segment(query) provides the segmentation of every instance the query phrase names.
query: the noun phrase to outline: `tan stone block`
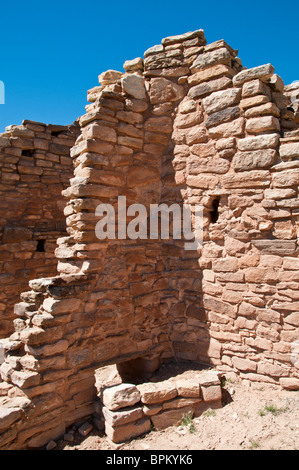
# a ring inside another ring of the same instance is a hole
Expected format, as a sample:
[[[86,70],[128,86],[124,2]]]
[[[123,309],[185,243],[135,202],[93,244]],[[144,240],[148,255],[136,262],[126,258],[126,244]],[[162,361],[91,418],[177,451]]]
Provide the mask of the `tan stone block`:
[[[12,383],[20,388],[27,388],[38,385],[40,382],[41,378],[39,373],[31,371],[14,371],[11,375],[11,381]]]
[[[50,313],[54,315],[59,315],[68,313],[72,313],[78,310],[82,304],[81,300],[76,298],[70,298],[58,300],[51,297],[47,297],[44,301],[43,304],[43,308],[45,311]]]
[[[170,101],[176,101],[183,98],[184,94],[184,88],[181,86],[165,78],[153,78],[151,81],[149,93],[149,97],[152,104],[156,104],[165,102]]]
[[[280,129],[280,124],[278,119],[272,116],[262,116],[264,117],[252,118],[246,121],[246,130],[250,133],[258,134],[259,133],[271,131],[279,131]]]
[[[279,135],[277,134],[263,134],[263,135],[251,137],[247,137],[243,139],[239,139],[238,142],[238,149],[242,151],[246,151],[262,149],[276,148],[278,146],[279,142]]]
[[[129,423],[122,426],[112,427],[105,421],[105,430],[107,437],[115,443],[120,443],[125,442],[138,437],[151,431],[151,423],[150,419],[142,419],[134,423]]]
[[[289,369],[288,367],[284,367],[276,364],[259,362],[257,365],[257,371],[259,374],[276,377],[285,377],[289,375]]]
[[[144,124],[144,129],[151,132],[156,132],[160,133],[167,134],[171,133],[172,129],[172,119],[169,117],[165,116],[162,117],[152,117],[146,120]]]
[[[193,407],[198,405],[202,400],[202,399],[198,397],[197,398],[191,397],[187,397],[189,398],[183,397],[185,398],[176,398],[172,400],[163,403],[162,406],[163,410],[167,410],[184,408],[185,407],[191,406]]]
[[[260,150],[255,150],[243,152],[239,152],[235,154],[234,161],[234,167],[236,171],[244,171],[260,169],[266,169],[272,166],[275,162],[277,158],[278,154],[275,149],[264,149]]]
[[[136,59],[130,60],[125,61],[123,67],[126,72],[129,72],[142,71],[144,67],[143,60],[141,57],[137,57]]]
[[[241,89],[230,88],[222,91],[218,91],[213,93],[203,100],[204,107],[207,114],[211,114],[222,110],[226,108],[234,105],[238,103],[240,99],[241,95]]]
[[[98,138],[104,141],[115,143],[117,140],[117,136],[115,131],[113,128],[103,125],[95,123],[93,124],[85,127],[83,131],[82,130],[82,135],[84,135],[84,138]]]
[[[204,126],[200,126],[196,125],[186,131],[185,134],[186,143],[189,145],[206,142],[208,138],[206,130]],[[181,134],[182,131],[178,132]]]
[[[293,142],[291,143],[285,143],[281,144],[279,151],[281,157],[286,159],[298,157],[299,155],[299,142]]]
[[[211,127],[208,131],[211,138],[216,138],[220,137],[221,138],[226,137],[239,136],[243,134],[244,130],[245,123],[244,118],[240,117],[230,122],[221,124],[215,127]]]
[[[264,95],[255,95],[257,96],[245,98],[241,100],[240,105],[241,108],[245,109],[249,108],[267,103],[271,100],[270,99],[268,96]]]
[[[215,157],[209,157],[201,158],[197,155],[191,155],[188,161],[188,169],[190,175],[195,174],[207,173],[224,174],[228,172],[230,167],[230,164],[227,160]]]
[[[188,78],[188,83],[191,85],[195,85],[212,79],[217,77],[224,76],[232,77],[235,75],[235,71],[227,65],[219,64],[200,71],[195,73],[189,77]]]
[[[223,186],[226,188],[255,188],[266,187],[270,185],[270,175],[269,171],[265,170],[251,170],[253,171],[243,172],[241,174],[223,175]]]
[[[214,189],[218,186],[219,178],[215,176],[211,175],[191,175],[187,177],[187,185],[191,187],[203,189]]]
[[[213,402],[218,401],[222,399],[222,393],[221,386],[219,385],[212,385],[210,386],[201,386],[201,390],[203,399],[205,402]]]
[[[274,72],[274,67],[270,64],[266,64],[260,66],[244,70],[240,72],[233,78],[233,82],[235,86],[239,86],[248,81],[258,78],[264,81],[268,79],[272,76]]]
[[[151,383],[152,382],[142,384],[137,386],[141,396],[141,401],[145,404],[154,404],[161,403],[165,401],[169,400],[177,396],[178,393],[175,384],[171,383],[168,381],[163,381],[165,382]]]
[[[206,69],[212,66],[216,65],[223,64],[230,67],[232,58],[230,51],[226,47],[222,47],[222,48],[211,51],[200,55],[196,58],[191,67],[191,72],[194,73],[203,69]]]
[[[229,257],[225,258],[216,260],[213,260],[213,270],[216,272],[235,272],[238,270],[239,266],[237,258],[233,257]]]
[[[146,98],[146,91],[144,81],[144,77],[136,73],[125,74],[121,79],[121,84],[124,92],[136,99],[145,100]]]
[[[213,80],[207,81],[209,82],[204,82],[198,85],[191,87],[187,95],[191,97],[190,98],[196,99],[197,98],[201,98],[214,92],[219,91],[225,88],[232,86],[232,82],[230,78],[223,76],[223,77]]]
[[[274,188],[289,188],[293,186],[298,186],[299,182],[299,170],[297,169],[293,169],[291,170],[287,170],[279,172],[273,174],[273,184]]]
[[[188,398],[199,398],[200,396],[200,388],[198,380],[186,379],[183,378],[183,377],[176,381],[176,386],[178,391],[178,395],[181,397]]]
[[[160,404],[155,404],[151,405],[144,405],[143,407],[143,411],[144,415],[149,417],[159,413],[162,409],[162,405]]]
[[[216,155],[216,151],[214,142],[208,142],[210,143],[205,143],[195,144],[192,146],[191,151],[192,153],[199,156],[199,157],[203,157],[212,156]]]
[[[107,407],[103,407],[102,411],[105,421],[112,427],[121,426],[125,424],[137,421],[143,417],[143,411],[142,407],[127,408],[115,411],[110,411]]]
[[[280,378],[279,382],[282,387],[287,390],[299,390],[299,379],[294,377],[282,377],[284,378]]]
[[[123,122],[126,122],[130,124],[140,124],[143,122],[143,118],[142,114],[136,112],[130,111],[118,111],[116,115],[117,119],[118,119]]]
[[[249,119],[249,118],[257,116],[270,115],[275,116],[273,117],[279,118],[280,116],[280,111],[276,104],[272,103],[267,103],[262,105],[249,108],[245,110],[245,118]]]
[[[255,80],[248,81],[244,83],[242,91],[242,96],[245,98],[250,97],[261,94],[261,95],[265,95],[271,98],[271,91],[269,87],[259,79],[253,79]]]
[[[187,114],[178,114],[175,119],[174,124],[174,126],[180,129],[188,128],[189,127],[194,126],[201,123],[203,120],[203,115],[202,111],[197,111]]]
[[[143,147],[143,141],[144,140],[133,137],[127,136],[118,136],[117,142],[120,146],[124,146],[129,147],[133,149],[141,150]]]
[[[98,78],[100,84],[105,85],[112,83],[113,83],[121,78],[123,74],[121,72],[113,70],[108,70],[106,71],[101,73]]]
[[[205,44],[206,43],[204,35],[204,31],[203,29],[199,29],[194,31],[185,33],[181,35],[170,36],[162,39],[162,45],[166,46],[168,45],[180,43],[189,40],[193,40],[191,39],[197,38],[201,39],[203,44]],[[161,46],[154,46],[155,48],[159,48],[159,51]],[[151,50],[153,49],[152,47]]]
[[[176,409],[165,411],[157,415],[151,416],[151,420],[156,430],[162,430],[168,427],[178,425],[180,424],[183,417],[187,415],[193,417],[194,411],[194,406],[187,406],[187,407]]]
[[[234,367],[238,369],[239,370],[247,372],[255,372],[257,369],[257,363],[248,359],[245,359],[237,357],[233,357],[232,360]]]

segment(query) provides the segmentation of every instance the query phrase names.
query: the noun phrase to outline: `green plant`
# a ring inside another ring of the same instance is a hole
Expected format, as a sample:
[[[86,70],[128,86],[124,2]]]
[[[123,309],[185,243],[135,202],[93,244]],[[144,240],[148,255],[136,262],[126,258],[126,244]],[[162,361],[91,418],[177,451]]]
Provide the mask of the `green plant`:
[[[186,415],[185,413],[182,417],[180,424],[184,426],[189,426],[192,422],[192,414],[188,413]]]
[[[203,416],[212,417],[216,415],[216,414],[215,410],[208,409],[208,410],[203,413],[205,415]]]
[[[190,433],[194,433],[195,431],[195,427],[192,418],[192,414],[188,413],[186,414],[184,414],[181,420],[180,424],[189,428]]]
[[[251,445],[250,449],[256,449],[260,447],[260,444],[258,442],[251,439],[250,441]]]

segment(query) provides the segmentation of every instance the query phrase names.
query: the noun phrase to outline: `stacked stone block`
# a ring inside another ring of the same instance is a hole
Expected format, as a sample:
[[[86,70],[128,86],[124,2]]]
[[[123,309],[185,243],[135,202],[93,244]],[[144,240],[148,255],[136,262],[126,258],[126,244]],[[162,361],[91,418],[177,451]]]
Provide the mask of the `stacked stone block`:
[[[208,408],[217,408],[221,407],[222,394],[219,375],[212,371],[204,372],[193,371],[191,379],[189,371],[160,382],[150,382],[137,385],[124,383],[102,388],[97,391],[103,405],[102,411],[105,423],[105,433],[112,442],[119,444],[142,435],[150,431],[152,427],[159,431],[168,427],[180,424],[184,417],[192,418],[199,416]]]

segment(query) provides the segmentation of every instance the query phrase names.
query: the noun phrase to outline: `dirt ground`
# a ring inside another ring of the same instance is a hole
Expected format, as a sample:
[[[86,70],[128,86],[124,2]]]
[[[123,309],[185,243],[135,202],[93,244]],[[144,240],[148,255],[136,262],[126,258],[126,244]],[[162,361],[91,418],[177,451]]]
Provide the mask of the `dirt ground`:
[[[126,450],[209,450],[299,450],[299,391],[285,391],[266,385],[249,386],[243,383],[227,380],[224,386],[224,398],[223,407],[215,410],[210,409],[200,416],[189,422],[160,431],[152,430],[149,434],[129,442],[121,446],[115,446],[109,441],[104,434],[98,432],[94,429],[84,438],[79,435],[75,426],[71,431],[74,437],[73,442],[67,442],[62,440],[57,443],[56,450],[113,450],[117,449]]]

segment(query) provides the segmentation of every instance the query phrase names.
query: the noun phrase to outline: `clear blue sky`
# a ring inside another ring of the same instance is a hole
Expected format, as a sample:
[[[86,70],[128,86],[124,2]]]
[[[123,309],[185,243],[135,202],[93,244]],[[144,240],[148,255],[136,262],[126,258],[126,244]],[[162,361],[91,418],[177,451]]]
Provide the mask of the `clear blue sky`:
[[[87,90],[98,84],[98,74],[108,69],[123,70],[123,62],[141,56],[146,49],[161,42],[161,38],[203,28],[208,42],[223,39],[235,49],[239,49],[239,55],[244,66],[251,67],[270,62],[286,84],[299,79],[298,19],[299,15],[299,0],[290,0],[285,3],[264,0],[238,1],[183,0],[125,1],[102,2],[93,0],[84,2],[75,0],[27,1],[14,0],[13,2],[1,2],[1,41],[0,78],[5,84],[5,104],[0,105],[0,133],[8,124],[20,124],[24,118],[48,123],[69,124],[85,112]]]

